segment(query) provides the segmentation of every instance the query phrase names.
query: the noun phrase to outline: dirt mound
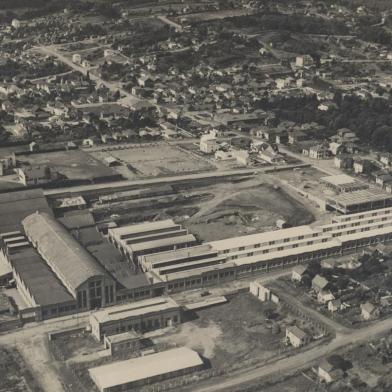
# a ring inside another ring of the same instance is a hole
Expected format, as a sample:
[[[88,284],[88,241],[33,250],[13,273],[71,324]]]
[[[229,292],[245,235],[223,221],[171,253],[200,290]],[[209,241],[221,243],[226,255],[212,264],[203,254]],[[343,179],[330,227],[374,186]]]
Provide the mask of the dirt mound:
[[[296,226],[310,223],[315,220],[313,214],[309,211],[301,204],[290,196],[283,190],[268,184],[263,185],[237,192],[225,198],[211,208],[201,209],[197,215],[197,219],[191,223],[189,229],[197,234],[206,240],[221,239],[242,234],[271,230],[276,228],[276,220],[282,219],[292,226]]]

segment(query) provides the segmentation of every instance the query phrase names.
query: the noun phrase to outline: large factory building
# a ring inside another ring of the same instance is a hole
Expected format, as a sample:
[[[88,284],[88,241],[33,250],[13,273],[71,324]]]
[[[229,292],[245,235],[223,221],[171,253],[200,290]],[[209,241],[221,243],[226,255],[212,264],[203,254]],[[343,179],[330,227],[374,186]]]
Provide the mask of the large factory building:
[[[77,301],[77,306],[80,311],[98,308],[115,303],[115,282],[106,274],[104,270],[96,261],[68,232],[65,228],[52,217],[45,213],[34,213],[24,219],[22,223],[27,237],[41,256],[71,294]]]

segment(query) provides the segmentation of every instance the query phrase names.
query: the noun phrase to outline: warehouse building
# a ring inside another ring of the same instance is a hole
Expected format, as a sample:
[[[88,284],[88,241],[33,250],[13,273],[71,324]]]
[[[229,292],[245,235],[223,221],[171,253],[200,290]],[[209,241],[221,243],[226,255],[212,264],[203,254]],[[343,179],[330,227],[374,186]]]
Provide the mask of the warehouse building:
[[[130,331],[143,332],[178,324],[181,322],[181,308],[174,300],[169,297],[158,297],[108,308],[92,313],[90,317],[90,322],[92,333],[98,340],[102,340],[104,336],[108,336]]]
[[[354,192],[350,192],[342,193],[333,197],[327,198],[326,205],[327,210],[334,210],[344,214],[349,214],[372,210],[387,208],[392,206],[392,195],[379,189],[371,188]]]
[[[186,249],[186,253],[178,251],[160,253],[143,257],[142,264],[166,284],[168,293],[216,284],[223,281],[232,280],[251,275],[292,266],[298,264],[354,252],[364,247],[375,244],[392,240],[392,208],[360,214],[336,218],[331,224],[317,227],[303,226],[264,233],[260,233],[207,243],[201,246]],[[214,264],[216,259],[219,259],[219,264]],[[344,223],[339,219],[347,219]]]
[[[148,222],[140,224],[126,226],[117,228],[109,229],[108,233],[110,241],[116,245],[125,256],[131,261],[137,265],[138,263],[138,257],[147,254],[183,248],[195,245],[197,241],[193,235],[171,220],[164,220],[155,222]]]
[[[328,176],[320,178],[320,182],[330,188],[339,193],[349,192],[353,192],[361,190],[365,190],[369,188],[369,185],[352,177],[345,174],[336,175]]]
[[[13,277],[17,285],[18,291],[28,306],[33,309],[33,317],[35,321],[71,314],[77,312],[76,300],[68,291],[42,258],[32,246],[21,232],[13,232],[0,234],[0,244],[1,250],[7,262],[11,269]]]
[[[45,213],[35,213],[25,218],[22,222],[26,235],[37,251],[50,268],[77,301],[78,310],[80,311],[98,308],[115,303],[116,297],[116,288],[115,283],[112,278],[108,276],[102,267],[97,262],[71,235],[65,228],[51,216]]]
[[[144,385],[187,374],[203,369],[204,364],[198,353],[186,347],[181,347],[141,357],[118,362],[89,369],[90,376],[95,383],[100,392],[111,392],[126,391],[130,389]]]

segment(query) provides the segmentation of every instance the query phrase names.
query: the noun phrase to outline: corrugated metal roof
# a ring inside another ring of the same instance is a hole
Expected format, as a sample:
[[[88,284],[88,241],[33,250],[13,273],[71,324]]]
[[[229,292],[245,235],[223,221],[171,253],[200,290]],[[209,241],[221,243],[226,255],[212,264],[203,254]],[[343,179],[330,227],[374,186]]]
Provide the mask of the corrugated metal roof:
[[[68,233],[65,228],[52,217],[45,213],[34,213],[24,219],[22,223],[27,235],[45,260],[63,282],[68,287],[74,291],[87,280],[94,277],[106,275],[104,271],[89,253]]]

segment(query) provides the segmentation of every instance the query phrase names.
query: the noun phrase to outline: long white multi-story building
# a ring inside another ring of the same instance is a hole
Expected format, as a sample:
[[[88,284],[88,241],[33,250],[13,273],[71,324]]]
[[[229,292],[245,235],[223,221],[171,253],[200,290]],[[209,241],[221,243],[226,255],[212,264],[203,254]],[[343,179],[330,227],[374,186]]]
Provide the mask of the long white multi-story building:
[[[143,269],[155,274],[156,278],[167,283],[168,292],[183,290],[235,279],[247,275],[264,272],[297,264],[353,252],[370,245],[392,241],[392,207],[343,216],[334,217],[331,224],[321,225],[317,227],[303,226],[244,236],[206,243],[202,245],[179,250],[157,253],[139,257],[139,263]]]

